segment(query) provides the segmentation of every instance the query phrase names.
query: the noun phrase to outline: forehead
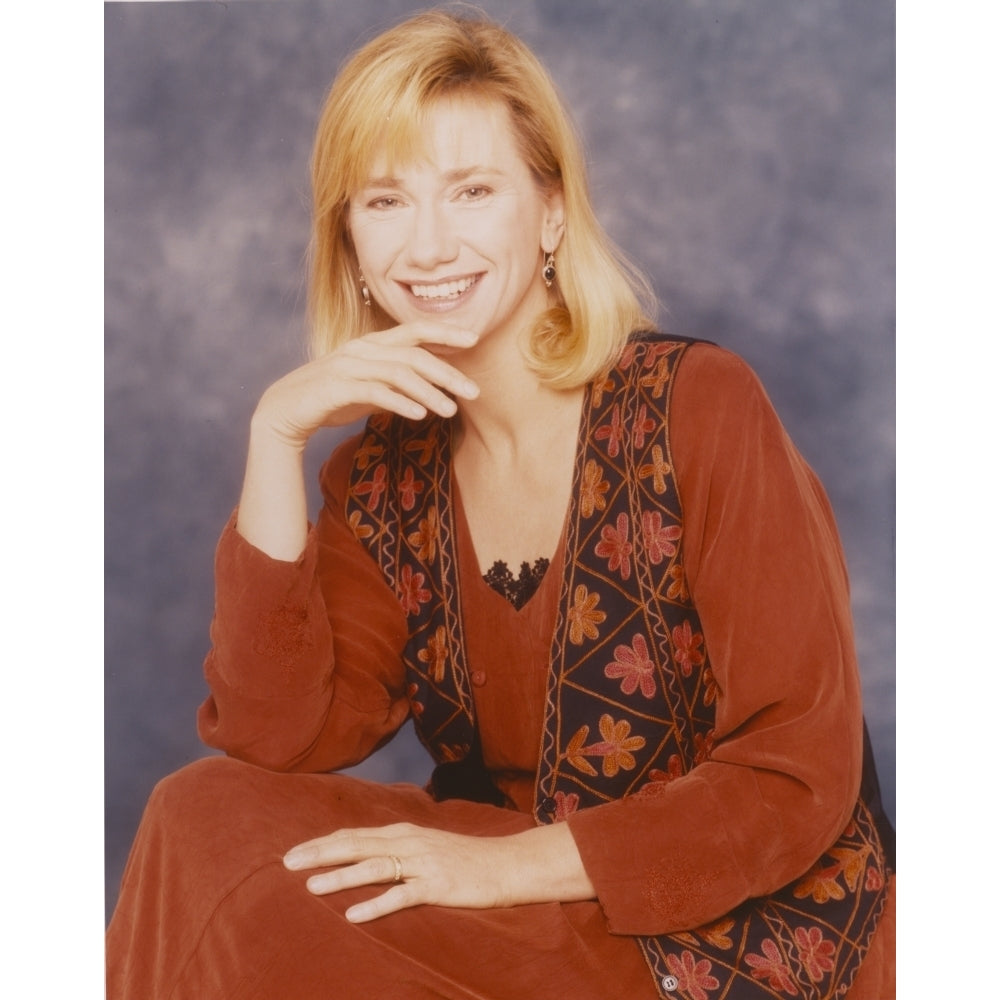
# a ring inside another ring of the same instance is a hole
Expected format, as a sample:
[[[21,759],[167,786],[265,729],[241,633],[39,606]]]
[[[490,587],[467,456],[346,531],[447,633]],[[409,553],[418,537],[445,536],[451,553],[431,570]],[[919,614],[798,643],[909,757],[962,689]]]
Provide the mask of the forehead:
[[[429,168],[442,174],[473,167],[483,167],[518,176],[528,175],[529,171],[520,154],[507,107],[497,102],[467,97],[442,98],[428,107],[408,134],[388,138],[377,146],[367,173],[369,178],[400,177],[415,170]]]

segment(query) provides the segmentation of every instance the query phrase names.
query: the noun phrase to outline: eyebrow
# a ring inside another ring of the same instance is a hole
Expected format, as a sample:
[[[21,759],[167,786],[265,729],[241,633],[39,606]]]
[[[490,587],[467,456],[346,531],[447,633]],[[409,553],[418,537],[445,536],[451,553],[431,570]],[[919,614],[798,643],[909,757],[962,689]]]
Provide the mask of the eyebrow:
[[[474,175],[484,175],[497,176],[504,173],[497,168],[475,165],[468,167],[456,168],[448,171],[444,174],[444,178],[447,183],[454,183],[463,181]],[[399,178],[391,176],[384,176],[370,179],[364,184],[364,189],[377,188],[394,188],[403,186],[403,181]]]

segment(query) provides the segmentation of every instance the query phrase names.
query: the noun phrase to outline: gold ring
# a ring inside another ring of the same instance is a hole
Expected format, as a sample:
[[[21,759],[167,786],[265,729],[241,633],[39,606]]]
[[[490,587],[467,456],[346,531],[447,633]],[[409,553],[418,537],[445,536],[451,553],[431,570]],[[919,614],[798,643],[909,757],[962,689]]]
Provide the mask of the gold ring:
[[[399,883],[403,881],[403,869],[401,859],[394,855],[389,855],[390,859],[393,863],[394,867],[394,872],[393,883]]]

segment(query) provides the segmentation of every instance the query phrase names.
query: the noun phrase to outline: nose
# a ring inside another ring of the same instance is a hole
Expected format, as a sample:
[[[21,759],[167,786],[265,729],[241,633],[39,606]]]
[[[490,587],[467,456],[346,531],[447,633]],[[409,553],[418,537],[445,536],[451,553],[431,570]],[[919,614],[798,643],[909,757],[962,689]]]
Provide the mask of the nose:
[[[408,252],[409,263],[415,267],[425,270],[431,270],[440,264],[454,260],[458,254],[458,241],[446,209],[439,204],[426,203],[417,206],[413,218],[413,223],[409,237]]]

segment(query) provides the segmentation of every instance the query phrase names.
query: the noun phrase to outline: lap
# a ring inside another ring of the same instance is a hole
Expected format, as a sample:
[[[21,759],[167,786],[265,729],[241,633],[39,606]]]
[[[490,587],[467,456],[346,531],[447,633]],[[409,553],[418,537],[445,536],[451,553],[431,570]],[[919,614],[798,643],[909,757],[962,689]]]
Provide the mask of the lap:
[[[254,998],[288,995],[306,1000],[335,994],[346,997],[491,997],[656,995],[640,953],[632,939],[608,935],[598,903],[551,904],[479,911],[422,906],[363,925],[349,924],[342,915],[350,904],[382,890],[372,887],[315,898],[304,889],[306,873],[287,872],[280,859],[293,844],[348,826],[373,826],[404,821],[472,835],[498,836],[529,828],[534,822],[527,814],[459,800],[439,803],[414,785],[383,785],[343,775],[277,774],[229,758],[208,758],[160,782],[152,796],[123,881],[122,899],[109,932],[109,958],[134,971],[122,977],[147,982],[148,996]],[[170,927],[170,942],[153,942],[147,928],[152,922]]]

